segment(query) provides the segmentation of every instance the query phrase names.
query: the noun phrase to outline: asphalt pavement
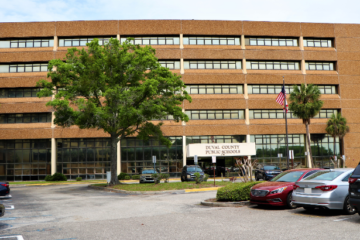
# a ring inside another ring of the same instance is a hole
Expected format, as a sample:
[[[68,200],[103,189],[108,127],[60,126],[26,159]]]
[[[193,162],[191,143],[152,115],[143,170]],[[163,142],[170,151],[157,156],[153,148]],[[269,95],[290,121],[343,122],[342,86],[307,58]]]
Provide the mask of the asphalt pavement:
[[[153,195],[127,195],[90,189],[85,185],[79,185],[75,185],[17,187],[11,190],[12,199],[6,200],[0,200],[7,208],[4,218],[0,218],[0,239],[63,239],[205,239],[335,239],[359,239],[360,216],[356,214],[351,216],[345,215],[338,211],[315,211],[310,213],[300,208],[293,210],[278,208],[262,208],[255,206],[231,208],[215,208],[200,206],[200,201],[215,197],[216,191],[196,193]],[[17,238],[9,238],[12,236],[21,236]]]

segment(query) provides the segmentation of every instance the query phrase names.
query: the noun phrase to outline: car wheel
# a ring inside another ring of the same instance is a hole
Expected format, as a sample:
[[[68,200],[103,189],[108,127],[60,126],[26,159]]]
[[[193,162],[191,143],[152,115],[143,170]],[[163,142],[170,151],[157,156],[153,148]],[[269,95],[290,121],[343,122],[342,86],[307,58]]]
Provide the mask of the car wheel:
[[[315,207],[309,206],[303,206],[303,208],[307,211],[314,211]]]
[[[181,178],[181,182],[184,182],[184,179],[182,175]]]
[[[345,200],[343,209],[346,214],[351,215],[356,213],[356,209],[351,206],[349,200],[349,196],[347,196]]]
[[[287,197],[287,201],[286,204],[287,202],[287,207],[291,209],[293,209],[297,208],[296,204],[294,204],[294,202],[292,200],[292,192],[290,192]]]
[[[259,179],[257,175],[255,175],[255,180],[258,181],[259,181]]]

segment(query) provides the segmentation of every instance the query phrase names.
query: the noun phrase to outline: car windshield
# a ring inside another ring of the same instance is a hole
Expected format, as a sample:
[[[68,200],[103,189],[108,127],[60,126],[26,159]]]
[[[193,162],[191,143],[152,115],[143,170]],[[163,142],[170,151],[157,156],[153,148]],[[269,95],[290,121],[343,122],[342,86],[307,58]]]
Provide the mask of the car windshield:
[[[320,171],[304,179],[305,180],[324,180],[331,181],[338,177],[339,176],[345,172],[339,171]]]
[[[264,166],[264,170],[280,170],[279,167],[275,166]]]
[[[199,167],[189,167],[188,166],[187,171],[192,172],[202,172],[202,169]]]
[[[144,170],[143,169],[142,174],[152,174],[157,173],[153,170]]]
[[[271,181],[276,182],[295,182],[301,177],[304,172],[305,171],[292,171],[288,172],[285,172],[281,173],[272,179]]]

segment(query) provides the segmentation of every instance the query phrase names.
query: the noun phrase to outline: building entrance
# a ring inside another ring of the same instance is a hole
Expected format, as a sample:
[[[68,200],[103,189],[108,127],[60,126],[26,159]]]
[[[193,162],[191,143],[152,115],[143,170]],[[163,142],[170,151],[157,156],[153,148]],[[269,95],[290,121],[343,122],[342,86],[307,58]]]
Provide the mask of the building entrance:
[[[217,157],[215,167],[215,176],[220,177],[222,173],[223,177],[227,176],[232,176],[237,175],[237,171],[238,169],[235,165],[235,158],[237,157]],[[198,160],[198,164],[204,171],[204,172],[210,176],[214,176],[214,165],[213,165],[211,157],[199,157]],[[192,158],[188,158],[187,161],[187,165],[193,165],[194,163],[194,159]]]

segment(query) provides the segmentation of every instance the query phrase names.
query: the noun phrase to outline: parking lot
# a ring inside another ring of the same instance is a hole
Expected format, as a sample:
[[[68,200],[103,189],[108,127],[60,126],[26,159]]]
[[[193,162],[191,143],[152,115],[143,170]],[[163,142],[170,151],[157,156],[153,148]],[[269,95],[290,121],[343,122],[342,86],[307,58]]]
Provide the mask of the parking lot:
[[[85,185],[63,185],[61,186],[44,186],[12,187],[11,191],[12,199],[1,201],[7,208],[4,218],[0,218],[0,239],[121,239],[245,239],[359,239],[358,234],[360,223],[360,218],[358,214],[350,216],[344,215],[340,212],[319,210],[311,213],[305,211],[301,208],[293,210],[278,208],[261,208],[256,206],[232,208],[214,208],[201,206],[199,201],[215,197],[216,191],[210,192],[140,196],[106,192],[90,189]],[[18,238],[9,236],[19,236]]]

